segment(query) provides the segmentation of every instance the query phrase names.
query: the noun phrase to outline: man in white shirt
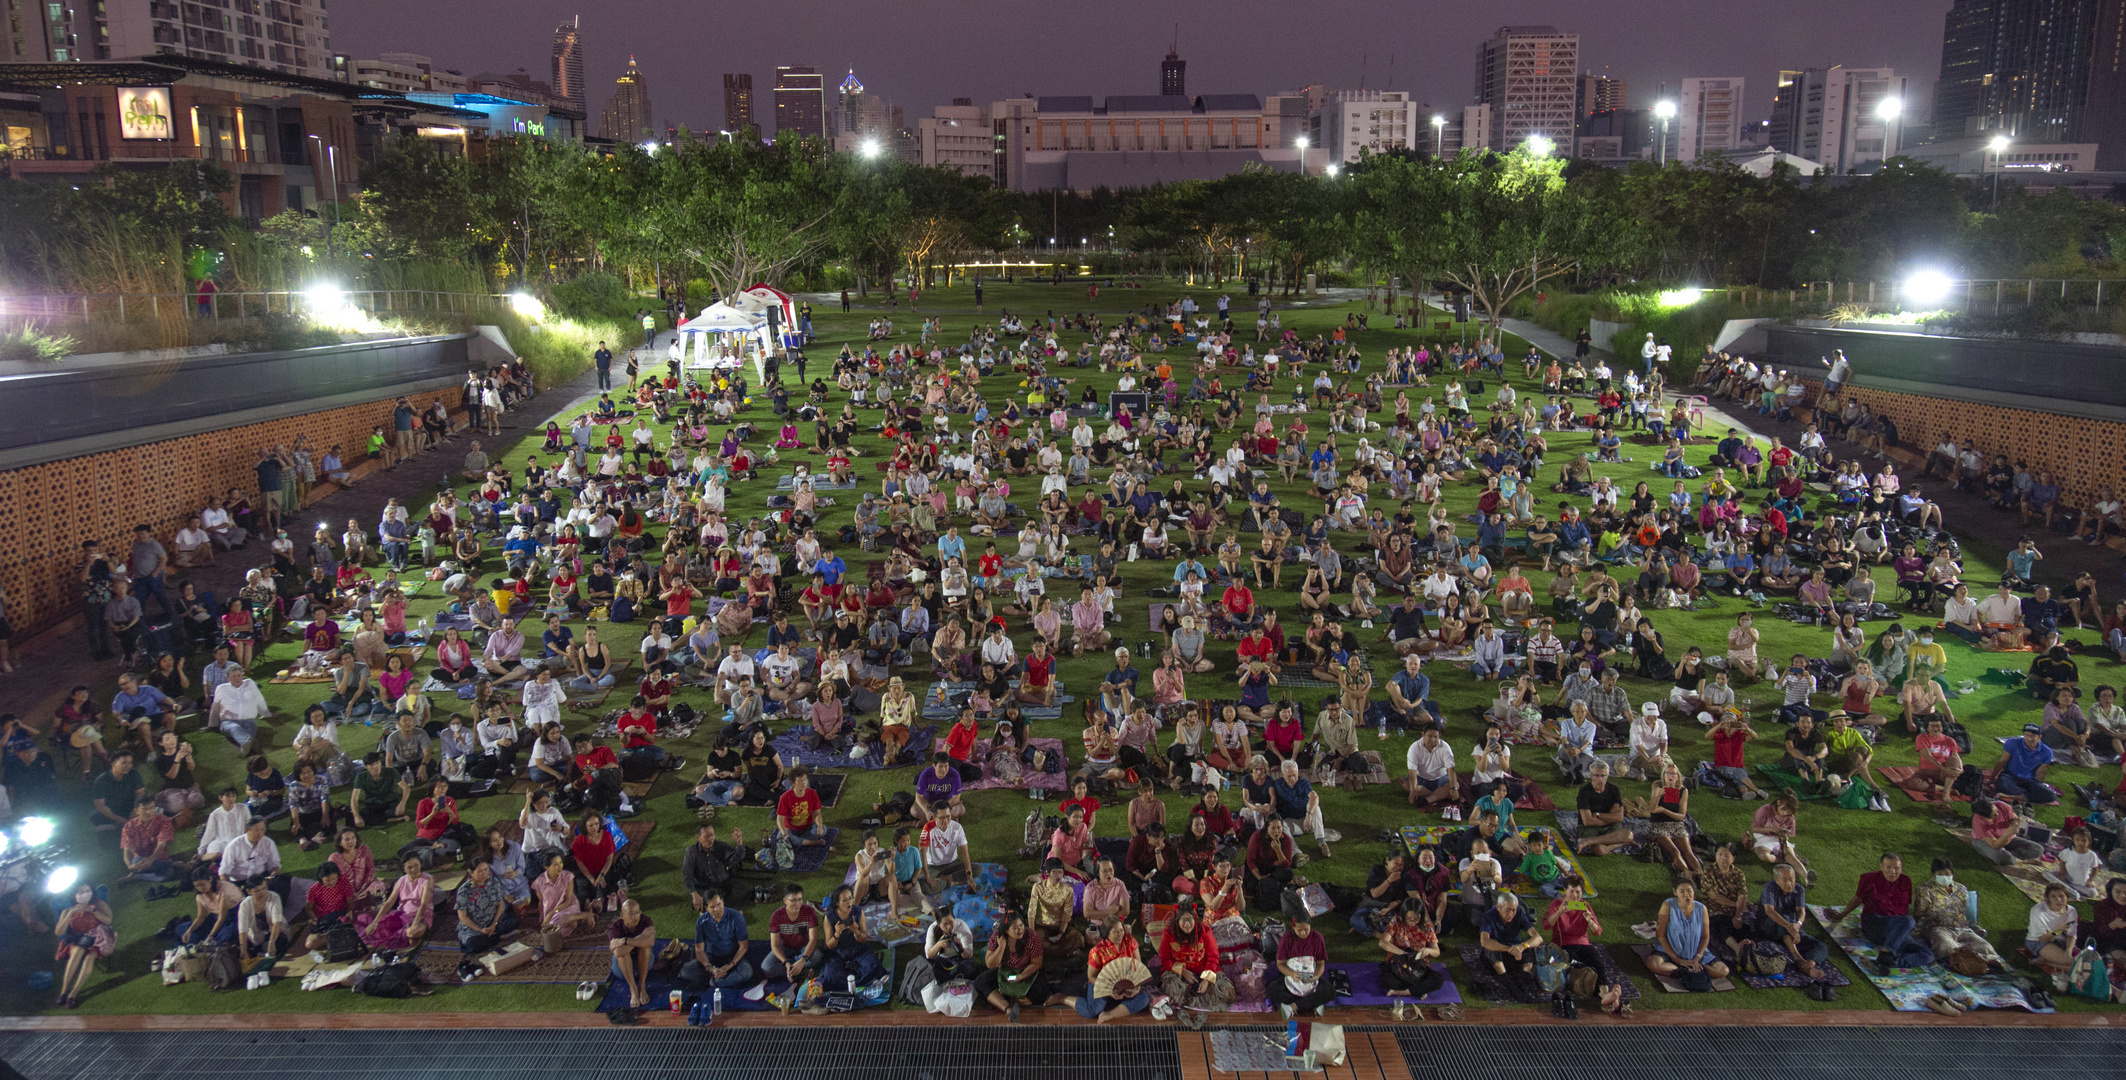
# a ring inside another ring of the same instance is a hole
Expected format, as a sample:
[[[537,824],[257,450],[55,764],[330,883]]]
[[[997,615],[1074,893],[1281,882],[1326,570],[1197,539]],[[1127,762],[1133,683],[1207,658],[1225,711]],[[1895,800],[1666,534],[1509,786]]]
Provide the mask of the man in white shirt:
[[[254,816],[248,819],[243,834],[232,840],[224,848],[218,866],[218,873],[225,880],[240,884],[254,877],[275,875],[280,872],[281,862],[276,843],[266,835],[266,819]]]
[[[967,848],[965,831],[953,817],[951,806],[941,801],[933,810],[932,822],[923,828],[924,875],[928,891],[934,891],[953,881],[969,881],[972,875],[971,853]]]
[[[1983,648],[2020,648],[2027,633],[2023,627],[2022,600],[2012,592],[2010,584],[2004,581],[1998,585],[1996,592],[1978,603],[1979,618],[1989,637]]]
[[[790,643],[786,641],[777,645],[775,653],[759,663],[765,678],[767,695],[771,700],[788,702],[807,696],[814,687],[801,678],[805,664],[799,657],[792,655]]]
[[[1458,594],[1459,588],[1456,578],[1442,565],[1437,567],[1421,581],[1421,590],[1432,605],[1443,604],[1445,600]]]
[[[236,525],[232,516],[221,504],[219,500],[211,500],[201,515],[202,525],[213,541],[222,545],[225,549],[233,549],[244,544],[248,534],[246,530]]]
[[[270,891],[268,878],[259,877],[250,887],[237,912],[239,962],[247,967],[252,958],[261,956],[277,957],[292,944],[292,936],[280,897]]]
[[[742,686],[757,683],[759,676],[756,663],[739,645],[734,644],[729,647],[728,655],[716,666],[717,685],[713,693],[718,704],[729,705],[733,697]]]
[[[243,803],[241,794],[233,787],[220,792],[220,806],[211,812],[200,836],[198,854],[201,859],[218,859],[231,841],[241,838],[251,816],[248,806]]]
[[[1406,792],[1410,805],[1432,805],[1458,799],[1459,789],[1454,770],[1455,755],[1451,748],[1441,737],[1437,726],[1428,726],[1421,737],[1411,744],[1406,756],[1407,777]]]
[[[992,624],[990,635],[982,640],[981,653],[984,662],[996,665],[999,671],[1008,671],[1016,664],[1015,644],[1005,635],[1002,625]]]
[[[240,668],[229,672],[226,681],[216,688],[207,720],[236,744],[239,756],[245,756],[257,733],[260,721],[271,712],[256,682],[249,680]]]

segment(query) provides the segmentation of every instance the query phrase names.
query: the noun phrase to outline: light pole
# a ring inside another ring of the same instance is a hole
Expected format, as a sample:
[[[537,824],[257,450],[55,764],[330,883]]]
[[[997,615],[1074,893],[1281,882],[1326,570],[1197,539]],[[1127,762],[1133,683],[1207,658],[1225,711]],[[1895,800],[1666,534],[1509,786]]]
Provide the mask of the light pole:
[[[1677,106],[1675,102],[1663,99],[1655,104],[1654,111],[1660,122],[1660,135],[1658,153],[1658,164],[1665,166],[1665,160],[1667,137],[1670,120],[1677,114]]]
[[[1885,142],[1882,161],[1886,164],[1897,152],[1899,139],[1893,135],[1901,136],[1901,124],[1902,102],[1900,98],[1893,96],[1882,99],[1876,110],[1877,117],[1883,121],[1885,128]]]
[[[2012,144],[2011,138],[2005,135],[1997,135],[1989,141],[1988,147],[1993,156],[1992,206],[1997,209],[1998,203],[1999,179],[2002,168],[2002,155]]]
[[[1435,159],[1443,157],[1443,130],[1445,122],[1445,117],[1435,114],[1430,121],[1432,127],[1435,133]]]
[[[1310,141],[1307,136],[1302,135],[1295,140],[1295,144],[1300,152],[1300,171],[1304,176],[1306,153]]]

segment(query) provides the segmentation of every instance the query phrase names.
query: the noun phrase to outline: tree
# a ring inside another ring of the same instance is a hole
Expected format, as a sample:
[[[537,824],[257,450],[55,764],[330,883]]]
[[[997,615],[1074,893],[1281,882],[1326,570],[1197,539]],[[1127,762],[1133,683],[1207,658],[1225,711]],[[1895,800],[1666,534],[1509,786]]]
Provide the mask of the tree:
[[[720,142],[661,147],[654,155],[629,147],[620,151],[626,167],[643,173],[636,227],[660,249],[695,266],[719,296],[727,296],[759,282],[780,283],[793,269],[814,264],[847,237],[837,232],[837,217],[847,214],[849,155],[834,155],[812,140],[785,138],[764,146]]]

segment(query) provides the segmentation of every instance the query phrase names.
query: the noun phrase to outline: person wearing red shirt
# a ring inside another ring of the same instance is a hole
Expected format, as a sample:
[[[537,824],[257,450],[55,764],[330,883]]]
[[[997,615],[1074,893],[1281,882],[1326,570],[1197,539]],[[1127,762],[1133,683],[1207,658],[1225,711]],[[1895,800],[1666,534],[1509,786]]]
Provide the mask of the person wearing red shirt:
[[[893,589],[883,577],[872,584],[865,598],[866,605],[873,610],[882,610],[895,608],[897,598]]]
[[[1097,527],[1104,518],[1106,506],[1093,491],[1089,489],[1083,499],[1076,507],[1082,523],[1087,528]]]
[[[1072,782],[1072,797],[1061,802],[1057,810],[1058,815],[1067,820],[1072,807],[1079,807],[1083,809],[1085,822],[1089,827],[1094,821],[1095,815],[1102,805],[1101,800],[1089,794],[1089,783],[1085,777],[1081,776]]]
[[[1221,595],[1221,602],[1231,622],[1237,625],[1245,625],[1252,620],[1255,601],[1252,591],[1236,579],[1233,583],[1228,585]]]
[[[669,673],[669,661],[657,663],[655,669],[645,675],[638,683],[639,695],[632,700],[639,701],[653,712],[662,712],[668,708],[675,689],[675,681]]]
[[[631,700],[629,708],[616,720],[616,729],[622,739],[622,749],[631,750],[654,748],[658,725],[656,714],[649,706],[644,696],[638,695]]]
[[[683,577],[661,595],[665,603],[666,614],[669,619],[683,620],[690,614],[692,601],[699,594]]]
[[[581,783],[589,790],[604,794],[606,800],[617,796],[623,779],[616,754],[610,747],[599,741],[586,739],[574,757]],[[604,800],[594,800],[606,805]]]
[[[809,628],[817,628],[822,618],[831,618],[830,610],[834,601],[829,595],[822,576],[814,574],[810,583],[799,595],[800,608],[807,620]]]
[[[1738,786],[1745,798],[1766,799],[1770,796],[1749,779],[1746,752],[1747,745],[1756,734],[1741,714],[1723,714],[1723,718],[1709,730],[1708,735],[1714,747],[1713,772],[1731,786]]]
[[[801,764],[791,769],[789,774],[790,788],[782,793],[778,800],[776,810],[776,823],[778,831],[791,836],[793,840],[809,845],[824,844],[824,830],[821,818],[822,801],[818,793],[809,788],[809,767]]]
[[[1845,906],[1827,915],[1826,925],[1836,925],[1856,908],[1861,909],[1861,936],[1879,948],[1878,971],[1886,976],[1896,967],[1912,968],[1930,966],[1935,959],[1929,946],[1911,939],[1914,921],[1910,913],[1914,890],[1912,879],[1904,874],[1901,856],[1887,851],[1881,857],[1878,870],[1862,874],[1857,881],[1854,898]]]
[[[1035,704],[1045,705],[1054,701],[1055,691],[1053,676],[1055,658],[1047,652],[1047,641],[1037,637],[1031,647],[1031,652],[1025,659],[1021,682],[1014,695],[1020,701]]]
[[[417,840],[434,841],[443,837],[444,833],[459,822],[459,815],[454,800],[449,795],[449,782],[438,778],[433,785],[431,796],[423,799],[418,803],[414,818]]]
[[[620,840],[607,828],[602,815],[591,813],[584,816],[570,846],[572,858],[577,867],[575,885],[578,896],[587,904],[603,899],[613,908],[623,899],[633,856],[622,849]]]
[[[977,571],[985,589],[992,588],[1001,572],[1003,560],[998,553],[994,543],[986,544],[985,553],[978,558]]]
[[[981,767],[972,761],[972,755],[980,739],[979,727],[972,709],[962,709],[954,724],[945,732],[946,752],[953,760],[954,767],[964,783],[978,782],[982,775]]]
[[[1243,666],[1254,660],[1261,660],[1275,672],[1280,666],[1278,650],[1273,642],[1265,636],[1263,627],[1258,625],[1252,629],[1237,647],[1239,663]]]
[[[1183,1010],[1183,1022],[1192,1027],[1201,1027],[1204,1012],[1223,1012],[1234,1002],[1237,993],[1230,979],[1221,972],[1219,948],[1208,926],[1204,924],[1195,904],[1184,904],[1177,911],[1162,934],[1159,949],[1162,988],[1177,1007]]]
[[[312,951],[325,951],[327,943],[325,935],[328,930],[345,922],[351,910],[352,888],[343,877],[338,865],[328,861],[318,869],[319,878],[305,893],[305,907],[312,917],[312,923],[303,948]]]

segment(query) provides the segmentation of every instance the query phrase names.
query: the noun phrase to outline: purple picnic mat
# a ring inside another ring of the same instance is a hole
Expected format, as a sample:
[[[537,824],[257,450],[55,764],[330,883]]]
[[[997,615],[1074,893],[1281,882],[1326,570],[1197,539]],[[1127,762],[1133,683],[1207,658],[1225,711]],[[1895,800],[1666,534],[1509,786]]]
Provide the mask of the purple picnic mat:
[[[837,769],[859,768],[873,770],[888,768],[882,757],[880,744],[871,745],[865,757],[852,760],[845,751],[807,749],[803,742],[805,734],[811,730],[809,724],[798,724],[776,736],[771,745],[787,767],[801,763],[816,769],[826,768]],[[937,735],[938,727],[933,724],[916,729],[910,741],[909,746],[920,746]]]
[[[1338,1004],[1349,1006],[1390,1005],[1398,1002],[1428,1005],[1461,1004],[1463,1000],[1451,976],[1440,989],[1425,997],[1389,996],[1382,990],[1379,978],[1379,963],[1331,963],[1328,969],[1348,972],[1353,993],[1340,999]],[[1447,970],[1444,964],[1436,960],[1429,966],[1447,976]]]
[[[1055,782],[1053,787],[1044,784],[1043,790],[1060,790],[1067,786],[1064,778],[1066,774],[1060,765],[1066,761],[1062,740],[1054,738],[1035,737],[1027,739],[1028,747],[1047,750],[1049,763],[1060,767],[1038,774],[1024,772],[1020,781],[1011,784],[986,775],[982,781],[964,785],[962,790],[966,792],[1000,789],[1026,790],[1029,786],[1027,780],[1034,776],[1041,776]],[[943,737],[937,737],[931,742],[932,752],[942,752],[947,749]],[[936,730],[933,726],[925,729],[925,735]],[[921,745],[920,741],[912,739],[910,746]]]

